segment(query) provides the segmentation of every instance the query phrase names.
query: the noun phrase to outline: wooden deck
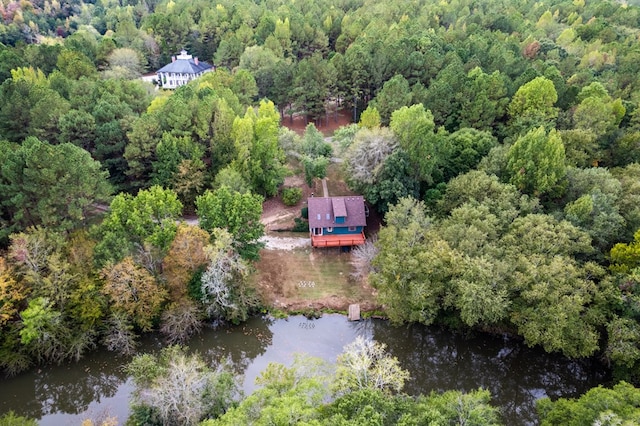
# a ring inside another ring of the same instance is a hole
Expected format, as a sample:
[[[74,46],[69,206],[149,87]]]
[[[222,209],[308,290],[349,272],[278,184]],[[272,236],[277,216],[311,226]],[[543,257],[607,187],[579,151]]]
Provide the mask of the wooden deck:
[[[363,231],[359,234],[352,234],[332,235],[312,236],[312,247],[332,247],[351,246],[364,244],[366,239]]]

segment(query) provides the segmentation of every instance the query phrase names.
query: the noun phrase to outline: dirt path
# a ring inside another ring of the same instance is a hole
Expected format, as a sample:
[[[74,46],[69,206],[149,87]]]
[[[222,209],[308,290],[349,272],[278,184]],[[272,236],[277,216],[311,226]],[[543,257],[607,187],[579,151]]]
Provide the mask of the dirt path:
[[[329,194],[327,186],[327,182],[326,178],[324,178],[322,179],[323,197],[329,197]]]

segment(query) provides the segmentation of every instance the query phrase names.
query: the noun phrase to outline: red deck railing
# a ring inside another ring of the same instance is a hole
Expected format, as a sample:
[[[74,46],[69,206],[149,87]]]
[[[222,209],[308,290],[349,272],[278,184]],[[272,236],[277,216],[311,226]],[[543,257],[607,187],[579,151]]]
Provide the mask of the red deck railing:
[[[312,247],[332,247],[351,246],[364,244],[366,239],[363,232],[359,234],[324,235],[320,236],[311,236],[312,242]]]

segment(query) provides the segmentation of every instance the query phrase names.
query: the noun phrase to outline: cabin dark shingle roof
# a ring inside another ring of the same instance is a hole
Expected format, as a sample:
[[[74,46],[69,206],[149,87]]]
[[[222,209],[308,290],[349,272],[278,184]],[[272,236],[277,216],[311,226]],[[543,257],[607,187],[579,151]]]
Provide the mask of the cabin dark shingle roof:
[[[366,221],[364,199],[362,196],[350,196],[346,197],[313,197],[308,199],[308,210],[309,224],[310,228],[345,227],[362,226],[366,226]],[[335,217],[345,216],[345,223],[335,224]]]
[[[347,216],[346,205],[344,199],[345,198],[341,198],[335,197],[336,198],[332,198],[332,202],[333,212],[334,217],[345,217]]]

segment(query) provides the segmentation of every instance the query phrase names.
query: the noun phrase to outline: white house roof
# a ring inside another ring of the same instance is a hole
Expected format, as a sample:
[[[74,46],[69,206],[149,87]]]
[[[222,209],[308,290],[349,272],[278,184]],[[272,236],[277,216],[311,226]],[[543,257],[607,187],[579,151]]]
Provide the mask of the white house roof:
[[[180,55],[177,56],[175,60],[161,68],[157,73],[169,73],[192,74],[198,74],[213,68],[210,64],[200,61],[196,58],[195,59],[184,50],[182,50]]]

